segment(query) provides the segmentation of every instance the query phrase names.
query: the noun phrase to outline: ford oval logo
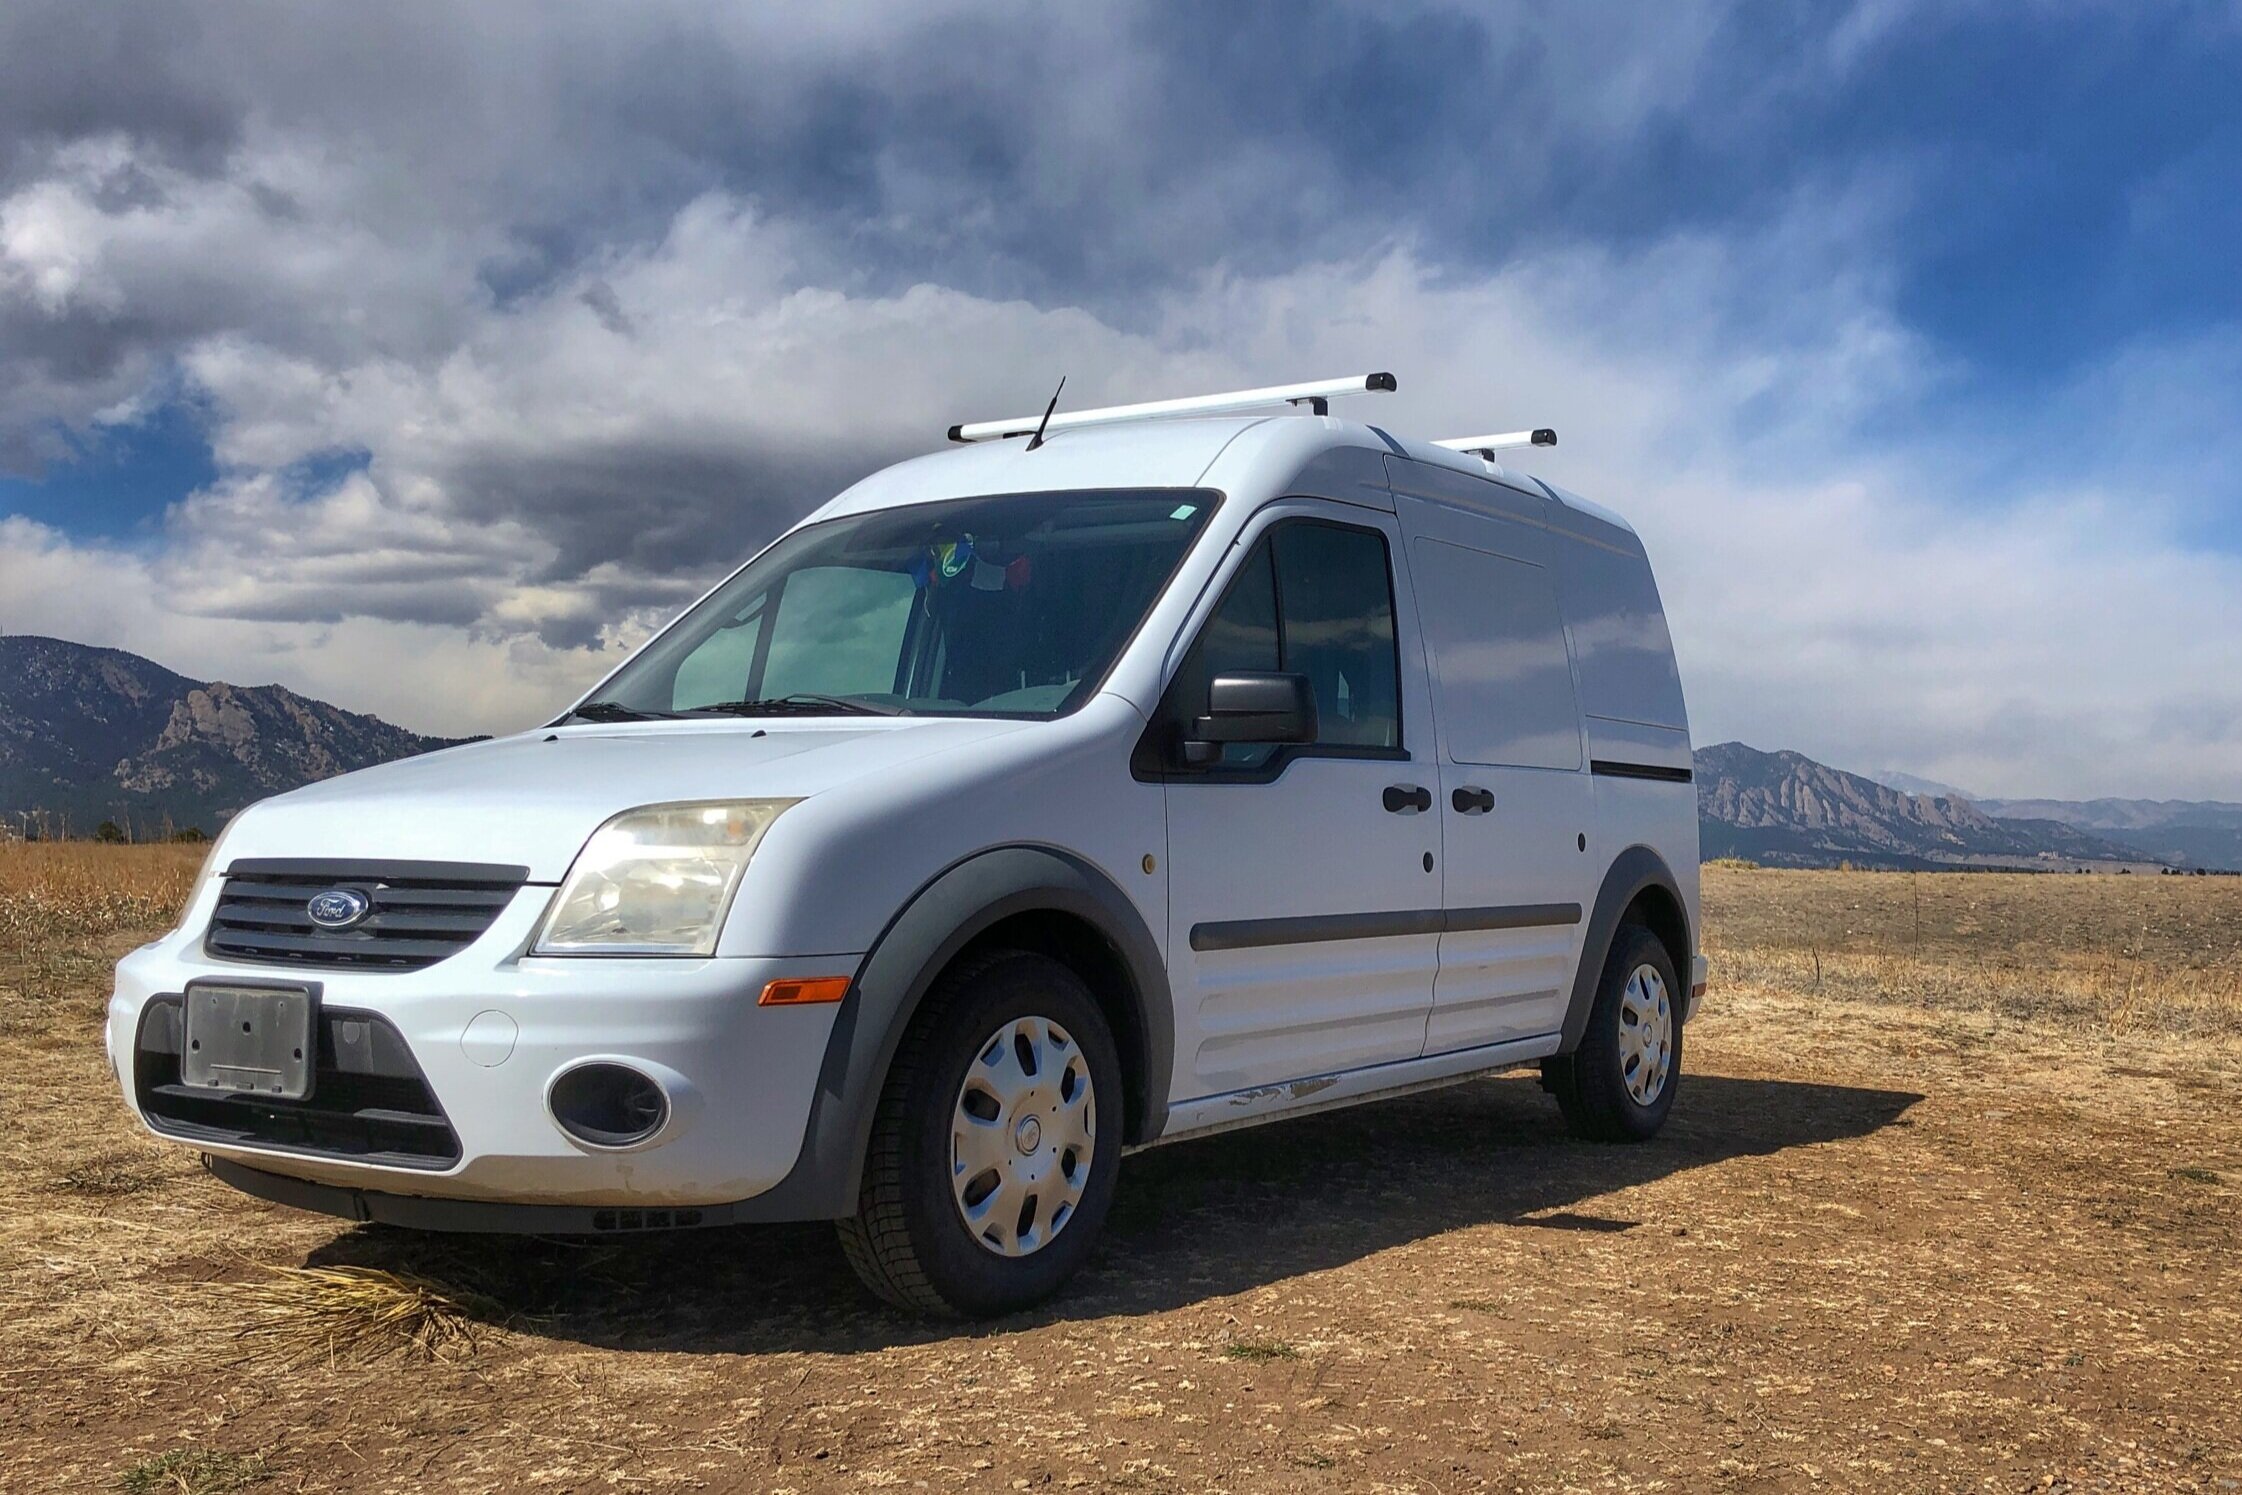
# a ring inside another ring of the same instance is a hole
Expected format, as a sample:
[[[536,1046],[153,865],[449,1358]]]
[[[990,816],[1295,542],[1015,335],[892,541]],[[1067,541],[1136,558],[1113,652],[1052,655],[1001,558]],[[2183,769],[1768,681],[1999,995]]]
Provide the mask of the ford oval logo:
[[[306,911],[311,921],[322,929],[341,930],[354,926],[366,917],[371,909],[371,900],[363,893],[354,889],[338,888],[318,893],[307,902]]]

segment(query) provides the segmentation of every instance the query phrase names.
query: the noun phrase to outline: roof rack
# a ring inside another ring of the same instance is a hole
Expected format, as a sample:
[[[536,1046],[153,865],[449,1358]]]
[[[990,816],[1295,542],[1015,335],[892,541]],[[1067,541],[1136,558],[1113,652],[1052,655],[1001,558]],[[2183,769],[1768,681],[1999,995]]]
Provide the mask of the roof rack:
[[[1556,431],[1550,428],[1536,428],[1532,430],[1439,440],[1431,444],[1442,448],[1489,458],[1496,451],[1533,446],[1555,446],[1557,441]]]
[[[1040,428],[1049,433],[1071,428],[1177,416],[1227,414],[1283,404],[1304,405],[1317,415],[1327,414],[1329,398],[1359,393],[1395,391],[1398,387],[1393,373],[1379,372],[1365,375],[1118,406],[953,425],[948,430],[949,441],[963,443],[1030,435]]]

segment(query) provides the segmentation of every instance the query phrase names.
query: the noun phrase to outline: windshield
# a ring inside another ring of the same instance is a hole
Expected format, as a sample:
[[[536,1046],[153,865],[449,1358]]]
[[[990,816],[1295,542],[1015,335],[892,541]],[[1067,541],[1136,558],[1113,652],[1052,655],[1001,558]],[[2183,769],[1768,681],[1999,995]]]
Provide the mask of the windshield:
[[[1202,529],[1218,497],[1203,489],[1081,491],[987,497],[877,511],[815,524],[783,538],[654,641],[576,712],[592,720],[721,712],[747,715],[848,712],[1053,717],[1073,708],[1094,689]]]

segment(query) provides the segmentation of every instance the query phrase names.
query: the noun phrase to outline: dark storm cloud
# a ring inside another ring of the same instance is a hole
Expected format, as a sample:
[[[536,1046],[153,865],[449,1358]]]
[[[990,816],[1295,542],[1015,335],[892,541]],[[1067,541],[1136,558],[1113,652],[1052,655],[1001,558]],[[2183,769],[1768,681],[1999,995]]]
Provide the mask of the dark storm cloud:
[[[201,29],[190,6],[166,3],[110,7],[59,0],[14,0],[0,14],[0,191],[38,172],[47,150],[69,141],[112,132],[123,133],[170,163],[205,172],[217,171],[236,141],[249,100],[205,67],[199,48]]]
[[[448,485],[459,516],[474,523],[534,516],[538,533],[555,545],[551,557],[527,572],[526,579],[538,583],[570,581],[606,564],[637,577],[677,577],[685,587],[711,580],[741,562],[792,522],[884,461],[857,455],[791,457],[758,452],[689,452],[649,440],[573,450],[560,460],[474,461],[450,474]]]
[[[291,4],[150,0],[128,7],[22,0],[0,12],[0,346],[0,465],[33,476],[64,447],[54,437],[161,385],[183,352],[230,337],[336,375],[375,358],[433,367],[489,306],[508,307],[608,256],[657,241],[683,205],[711,191],[756,204],[817,246],[817,282],[876,296],[927,280],[985,298],[1083,305],[1118,327],[1147,316],[1150,296],[1217,265],[1250,273],[1428,234],[1455,263],[1498,257],[1536,222],[1557,140],[1595,125],[1605,40],[1633,50],[1636,71],[1687,77],[1698,8],[1679,5],[1655,25],[1549,41],[1522,7],[1472,17],[1427,7],[1149,5],[1103,12],[903,6],[792,13],[649,4],[616,10],[503,3],[309,9]],[[585,304],[620,328],[595,282]]]
[[[531,262],[557,268],[594,245],[653,231],[681,201],[711,188],[752,196],[847,235],[873,275],[930,275],[968,290],[979,266],[1009,293],[1116,293],[1230,256],[1366,241],[1422,226],[1513,235],[1548,201],[1554,173],[1589,159],[1610,68],[1677,80],[1615,110],[1622,124],[1649,113],[1688,122],[1701,6],[1619,24],[1545,28],[1522,6],[1467,15],[1430,7],[1316,3],[1124,6],[1102,16],[1022,6],[980,16],[912,5],[851,10],[859,22],[726,15],[668,3],[608,11],[501,3],[330,8],[153,0],[118,13],[57,0],[25,0],[0,21],[0,123],[20,180],[53,145],[117,132],[168,164],[235,173],[247,133],[322,144],[409,172],[424,209],[501,226]],[[1587,131],[1568,160],[1558,146]]]

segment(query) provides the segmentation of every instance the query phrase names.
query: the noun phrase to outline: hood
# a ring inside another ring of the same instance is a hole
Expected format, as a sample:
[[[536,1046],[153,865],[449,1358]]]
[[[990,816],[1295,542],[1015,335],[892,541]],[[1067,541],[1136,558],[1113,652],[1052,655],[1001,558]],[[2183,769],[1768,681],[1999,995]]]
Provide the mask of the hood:
[[[822,724],[750,719],[709,723],[673,722],[547,729],[436,752],[329,779],[256,804],[237,816],[226,844],[227,860],[280,857],[328,860],[396,859],[528,865],[532,882],[557,883],[594,829],[617,813],[645,804],[734,798],[808,798],[850,781],[1022,730],[1035,724],[1016,720],[864,719]]]

